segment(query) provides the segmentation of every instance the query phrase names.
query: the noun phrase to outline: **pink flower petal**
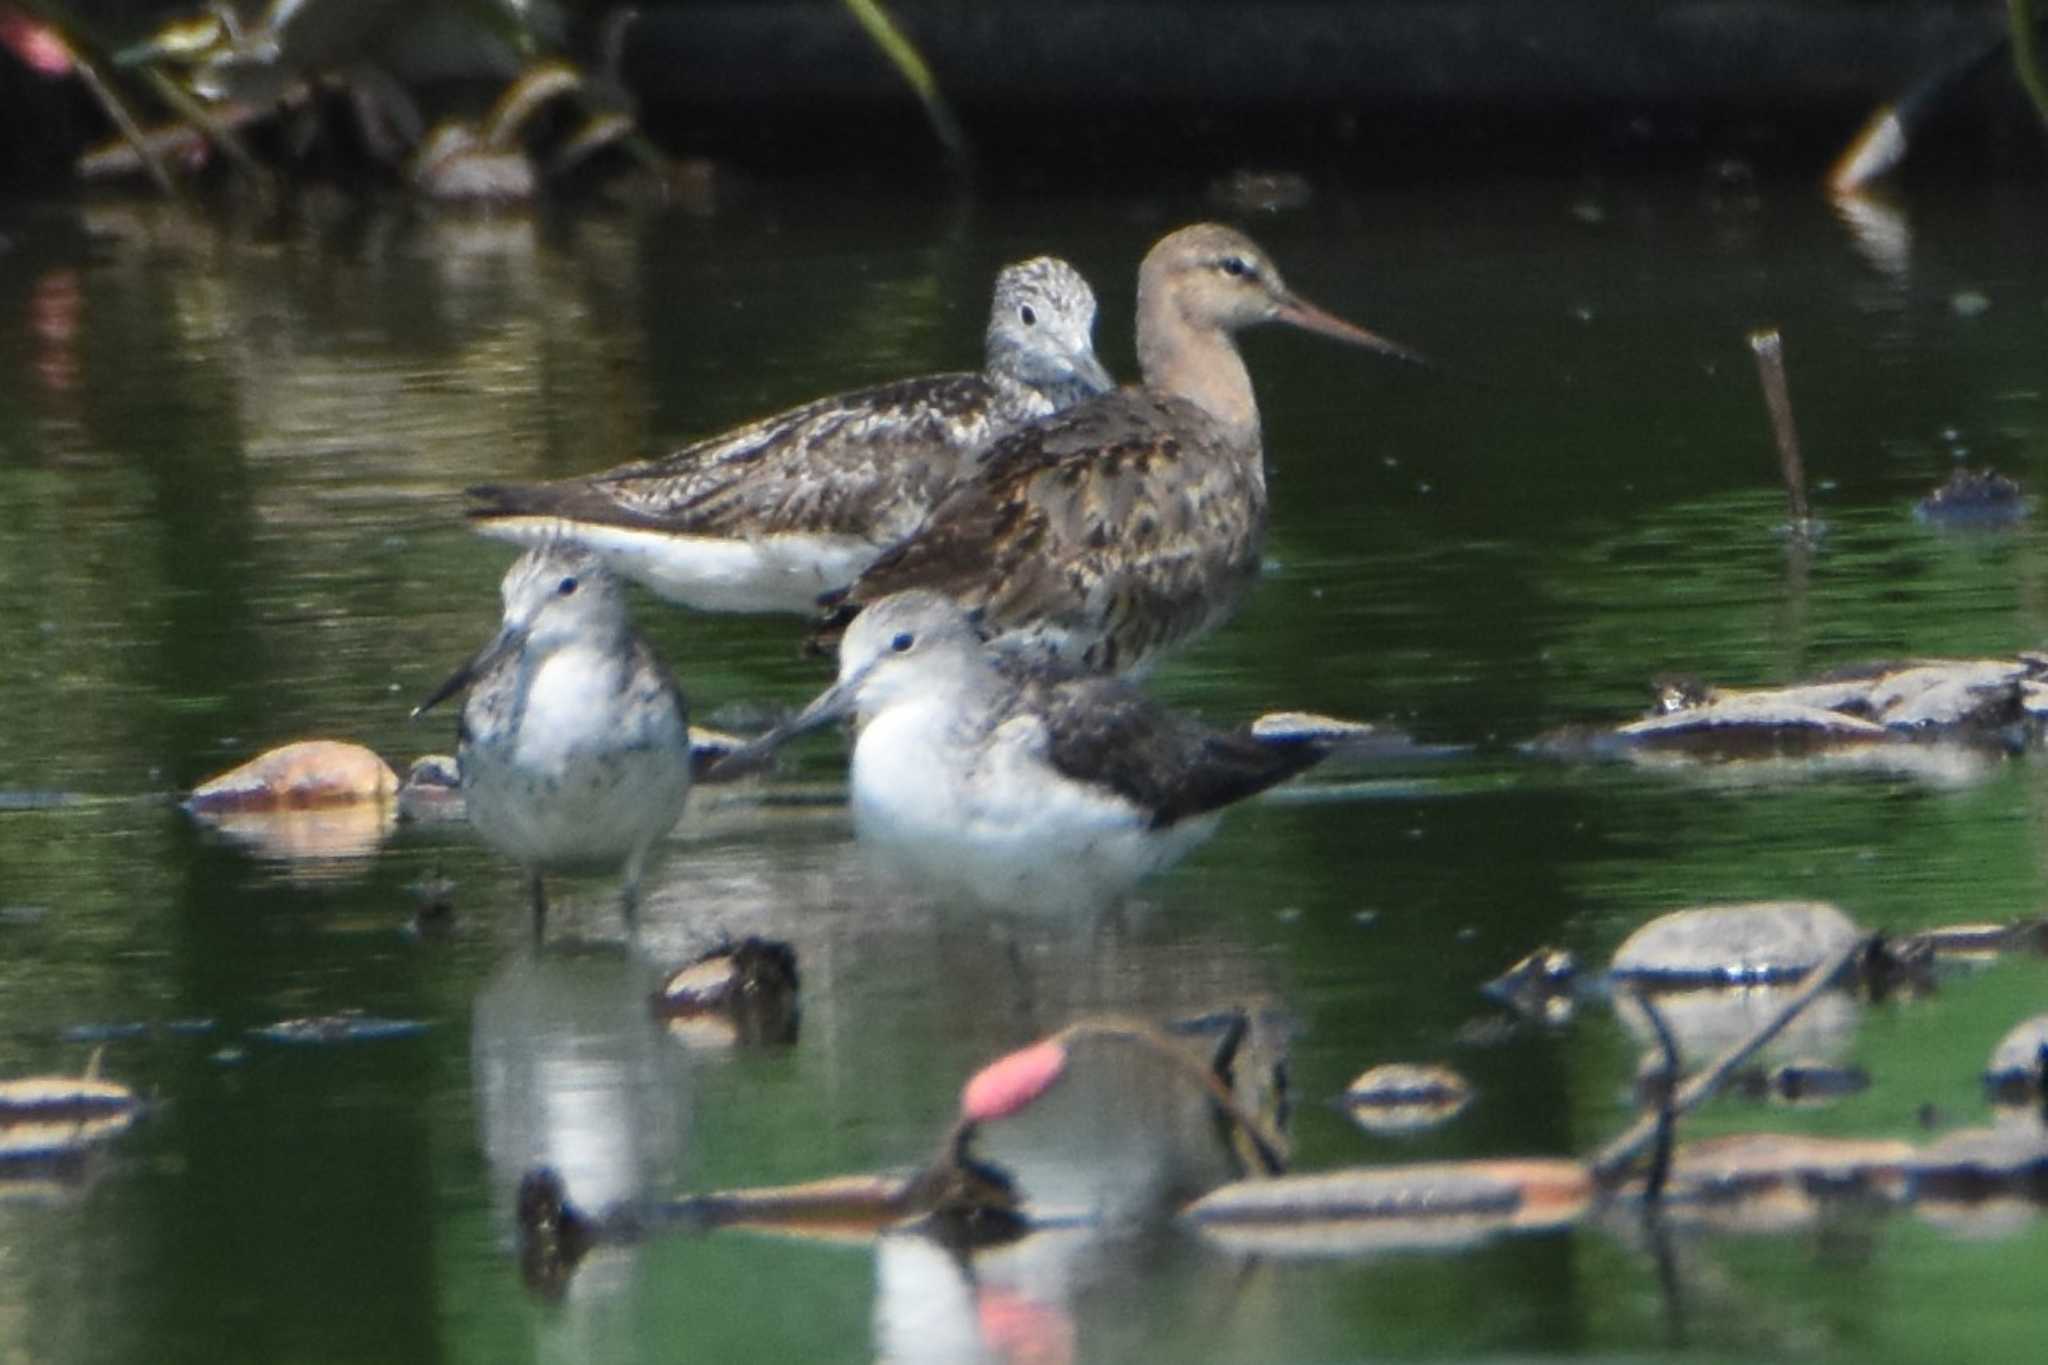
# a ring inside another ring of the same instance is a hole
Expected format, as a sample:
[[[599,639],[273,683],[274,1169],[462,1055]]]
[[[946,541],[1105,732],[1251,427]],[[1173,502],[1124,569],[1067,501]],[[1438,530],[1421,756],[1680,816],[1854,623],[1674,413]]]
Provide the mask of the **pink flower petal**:
[[[69,73],[72,65],[69,49],[56,31],[9,7],[0,7],[0,44],[5,46],[30,68],[44,75],[61,76]]]
[[[985,1066],[968,1081],[962,1092],[961,1112],[964,1119],[978,1123],[1012,1115],[1040,1097],[1062,1074],[1067,1055],[1063,1046],[1055,1041],[1044,1041],[1009,1054]]]

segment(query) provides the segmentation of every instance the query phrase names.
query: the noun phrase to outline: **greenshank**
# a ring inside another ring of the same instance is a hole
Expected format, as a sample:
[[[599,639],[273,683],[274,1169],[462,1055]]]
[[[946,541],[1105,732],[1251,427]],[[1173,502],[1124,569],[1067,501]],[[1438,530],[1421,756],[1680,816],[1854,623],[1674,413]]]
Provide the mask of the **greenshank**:
[[[629,932],[635,928],[640,882],[655,846],[676,824],[691,786],[691,754],[686,701],[667,668],[630,626],[622,583],[594,556],[573,544],[557,543],[530,549],[512,565],[502,581],[503,625],[495,638],[412,712],[416,716],[464,688],[468,689],[458,728],[458,766],[469,820],[487,842],[528,868],[535,942],[543,938],[546,912],[544,871],[623,869],[622,903]]]
[[[841,641],[838,680],[791,721],[755,742],[762,753],[792,736],[850,715],[855,727],[850,797],[857,836],[887,863],[923,882],[963,889],[985,903],[1003,906],[1103,905],[1184,854],[1214,831],[1223,809],[1302,771],[1370,728],[1318,716],[1292,715],[1236,731],[1220,731],[1150,701],[1133,683],[989,646],[957,603],[935,592],[912,590],[875,602],[857,617]]]
[[[1042,257],[1007,266],[998,274],[987,332],[985,370],[909,379],[819,400],[703,441],[663,458],[577,479],[533,485],[487,485],[469,489],[471,522],[485,535],[525,543],[563,537],[586,545],[617,572],[636,579],[668,599],[702,610],[812,612],[822,594],[843,589],[882,552],[911,531],[996,439],[1115,384],[1091,349],[1096,300],[1083,277],[1062,259]]]

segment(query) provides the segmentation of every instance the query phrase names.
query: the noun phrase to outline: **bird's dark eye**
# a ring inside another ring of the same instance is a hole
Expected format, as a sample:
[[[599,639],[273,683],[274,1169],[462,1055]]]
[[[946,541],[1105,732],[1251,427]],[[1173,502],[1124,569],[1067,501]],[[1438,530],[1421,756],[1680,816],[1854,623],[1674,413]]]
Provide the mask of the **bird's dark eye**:
[[[574,594],[578,586],[578,579],[573,576],[568,576],[561,579],[556,590],[559,596],[566,597]]]
[[[1035,310],[1029,305],[1025,304],[1020,306],[1018,315],[1022,323],[1028,327],[1035,326],[1036,320]]]
[[[1225,273],[1233,277],[1241,278],[1249,276],[1253,273],[1249,264],[1241,257],[1233,255],[1222,259],[1220,267]]]
[[[913,634],[909,632],[901,632],[894,636],[890,643],[891,650],[898,653],[907,652],[915,642]]]

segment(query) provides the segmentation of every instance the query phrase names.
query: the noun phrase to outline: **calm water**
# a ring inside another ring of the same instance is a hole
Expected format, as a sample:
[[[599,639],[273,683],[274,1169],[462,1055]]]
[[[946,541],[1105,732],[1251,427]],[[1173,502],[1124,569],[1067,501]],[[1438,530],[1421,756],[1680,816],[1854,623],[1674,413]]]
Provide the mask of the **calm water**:
[[[189,823],[171,796],[269,745],[310,734],[360,740],[397,762],[453,744],[449,717],[410,725],[406,710],[493,628],[504,549],[465,534],[453,494],[465,483],[596,470],[814,393],[973,361],[994,268],[1043,249],[1071,256],[1103,296],[1102,354],[1126,375],[1134,262],[1159,232],[1209,212],[1200,202],[831,203],[761,191],[708,215],[440,216],[309,203],[287,224],[222,221],[148,202],[0,209],[0,791],[68,798],[0,814],[0,1075],[80,1069],[77,1025],[210,1019],[211,1029],[113,1042],[102,1066],[160,1102],[80,1193],[0,1204],[0,1361],[974,1359],[1004,1320],[1089,1360],[1589,1357],[2020,1359],[2036,1350],[2048,1223],[1959,1232],[1908,1215],[1681,1244],[1674,1295],[1631,1239],[1597,1227],[1459,1252],[1320,1262],[1246,1263],[1181,1237],[1041,1244],[964,1270],[915,1238],[849,1248],[729,1235],[668,1241],[587,1264],[560,1305],[529,1298],[509,1254],[508,1190],[526,1164],[553,1159],[580,1200],[758,1184],[909,1164],[924,1156],[974,1066],[1089,1009],[1163,1016],[1264,999],[1295,1013],[1298,1166],[1588,1150],[1625,1123],[1633,1047],[1606,1014],[1487,1042],[1477,984],[1545,940],[1597,959],[1653,913],[1706,899],[1816,895],[1881,928],[2020,916],[2040,909],[2042,768],[2017,760],[1955,785],[1868,774],[1802,782],[1555,766],[1519,758],[1512,744],[1558,724],[1631,714],[1660,669],[1755,683],[1874,655],[2008,651],[2048,640],[2043,532],[1943,535],[1913,522],[1906,505],[1965,457],[2048,488],[2048,200],[2036,186],[1922,185],[1864,239],[1803,185],[1718,196],[1701,184],[1582,181],[1366,196],[1251,225],[1303,292],[1442,361],[1422,376],[1301,336],[1250,338],[1276,496],[1269,577],[1235,625],[1160,670],[1156,690],[1219,721],[1289,706],[1388,720],[1463,756],[1346,773],[1252,806],[1112,924],[999,924],[883,886],[864,873],[840,809],[700,800],[653,884],[644,958],[601,947],[526,954],[521,878],[457,829],[401,829],[372,854],[311,862],[268,859]],[[1914,1137],[1923,1102],[1958,1124],[1982,1119],[1977,1073],[1998,1034],[2048,1001],[2041,964],[2017,962],[1864,1017],[1845,1047],[1878,1083],[1829,1111],[1791,1115],[1725,1102],[1694,1125]],[[805,973],[802,1040],[788,1051],[696,1055],[653,1033],[641,1004],[658,967],[747,931],[792,940]],[[697,618],[644,602],[640,618],[706,715],[803,700],[822,680],[787,621]],[[1810,566],[1791,564],[1773,531],[1784,512],[1744,334],[1780,324],[1828,539]],[[1368,1064],[1448,1061],[1481,1093],[1461,1120],[1427,1139],[1366,1139],[1325,1102]],[[264,1046],[248,1028],[345,1007],[429,1022],[422,1037],[322,1050]],[[454,878],[460,919],[447,939],[410,937],[413,882]],[[615,935],[610,883],[573,888],[562,932]],[[790,780],[829,784],[840,762],[823,740]]]

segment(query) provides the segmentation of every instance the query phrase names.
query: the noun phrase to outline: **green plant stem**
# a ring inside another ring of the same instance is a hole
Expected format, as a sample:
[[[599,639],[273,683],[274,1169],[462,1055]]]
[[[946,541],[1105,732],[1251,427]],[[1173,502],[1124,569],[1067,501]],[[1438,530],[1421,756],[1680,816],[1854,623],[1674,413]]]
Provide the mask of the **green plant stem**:
[[[897,25],[880,0],[844,0],[846,7],[916,93],[924,106],[935,133],[947,150],[957,158],[965,158],[969,152],[966,139],[928,66],[916,47]]]
[[[2044,78],[2033,10],[2033,0],[2008,0],[2014,63],[2019,78],[2044,122],[2048,122],[2048,78]]]

